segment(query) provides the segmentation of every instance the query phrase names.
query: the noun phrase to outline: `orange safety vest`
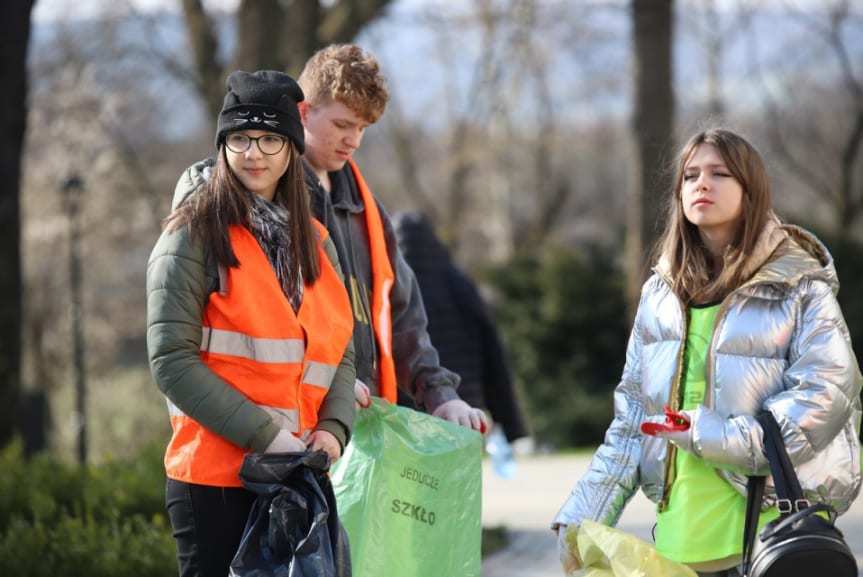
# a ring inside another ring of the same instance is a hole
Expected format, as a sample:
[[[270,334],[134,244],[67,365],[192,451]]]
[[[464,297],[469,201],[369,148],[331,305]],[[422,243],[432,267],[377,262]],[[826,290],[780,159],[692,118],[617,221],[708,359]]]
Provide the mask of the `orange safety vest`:
[[[305,285],[301,306],[296,314],[282,290],[274,270],[254,236],[246,228],[237,225],[229,227],[229,238],[241,266],[228,269],[227,294],[211,293],[202,318],[203,336],[200,355],[203,362],[225,381],[273,416],[278,425],[303,439],[316,426],[320,407],[328,391],[353,331],[352,310],[344,285],[326,255],[322,245],[318,243],[321,274],[313,286]],[[166,474],[170,478],[191,483],[215,486],[242,486],[238,474],[247,450],[210,431],[169,402],[173,434],[165,455]],[[322,238],[326,238],[326,229],[315,221]]]
[[[369,240],[372,271],[372,308],[373,326],[378,345],[379,369],[379,395],[393,403],[397,403],[397,383],[392,350],[392,327],[390,293],[394,284],[394,275],[387,251],[385,237],[381,217],[371,191],[352,158],[348,160],[365,207],[366,222]]]

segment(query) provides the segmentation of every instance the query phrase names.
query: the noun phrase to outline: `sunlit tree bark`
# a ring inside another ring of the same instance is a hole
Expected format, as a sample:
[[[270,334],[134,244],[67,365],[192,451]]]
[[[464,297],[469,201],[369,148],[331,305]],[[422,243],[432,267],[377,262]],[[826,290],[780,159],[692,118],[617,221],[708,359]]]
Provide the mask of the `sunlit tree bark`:
[[[667,166],[673,151],[674,102],[672,77],[673,0],[632,0],[633,38],[634,109],[632,120],[632,134],[636,151],[633,159],[627,207],[626,264],[627,301],[633,312],[636,307],[640,288],[648,268],[648,255],[661,229],[663,198],[671,184]]]

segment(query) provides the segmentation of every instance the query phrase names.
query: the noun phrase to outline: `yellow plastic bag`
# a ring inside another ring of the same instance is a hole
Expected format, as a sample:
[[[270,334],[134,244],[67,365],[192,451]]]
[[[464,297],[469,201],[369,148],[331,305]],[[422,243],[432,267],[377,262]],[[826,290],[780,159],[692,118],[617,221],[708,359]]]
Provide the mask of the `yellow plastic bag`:
[[[568,546],[573,548],[582,562],[582,569],[569,573],[566,577],[697,577],[696,573],[687,566],[670,560],[660,555],[652,545],[628,533],[595,522],[584,520],[579,528],[573,525],[567,527],[566,541]]]

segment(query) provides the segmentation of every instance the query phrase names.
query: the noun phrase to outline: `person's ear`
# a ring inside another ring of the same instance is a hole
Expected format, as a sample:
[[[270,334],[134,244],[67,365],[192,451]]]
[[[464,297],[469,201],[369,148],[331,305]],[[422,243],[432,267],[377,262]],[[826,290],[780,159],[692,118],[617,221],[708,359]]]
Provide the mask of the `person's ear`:
[[[306,123],[306,116],[310,108],[307,102],[302,101],[297,104],[299,111],[301,120],[304,126]]]

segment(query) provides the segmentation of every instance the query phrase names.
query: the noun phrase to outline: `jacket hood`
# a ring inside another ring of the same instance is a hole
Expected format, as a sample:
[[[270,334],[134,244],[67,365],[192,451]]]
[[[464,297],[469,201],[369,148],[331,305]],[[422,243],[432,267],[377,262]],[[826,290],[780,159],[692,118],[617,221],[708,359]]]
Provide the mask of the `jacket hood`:
[[[828,284],[835,294],[839,288],[839,282],[832,256],[827,248],[813,233],[796,225],[782,224],[776,228],[785,237],[767,261],[756,272],[751,281],[781,282],[790,285],[795,285],[806,279],[820,280]]]
[[[748,260],[744,277],[749,279],[746,284],[764,282],[794,285],[806,278],[822,280],[830,285],[834,292],[838,291],[839,285],[832,256],[824,244],[813,234],[807,230],[795,225],[783,224],[775,214],[771,214],[757,241],[753,251]],[[667,254],[662,254],[656,266],[656,272],[666,279],[670,278],[670,260]]]
[[[171,206],[171,210],[175,209],[186,202],[191,195],[198,190],[203,188],[210,177],[215,163],[215,159],[209,158],[195,163],[182,172],[176,184]]]

